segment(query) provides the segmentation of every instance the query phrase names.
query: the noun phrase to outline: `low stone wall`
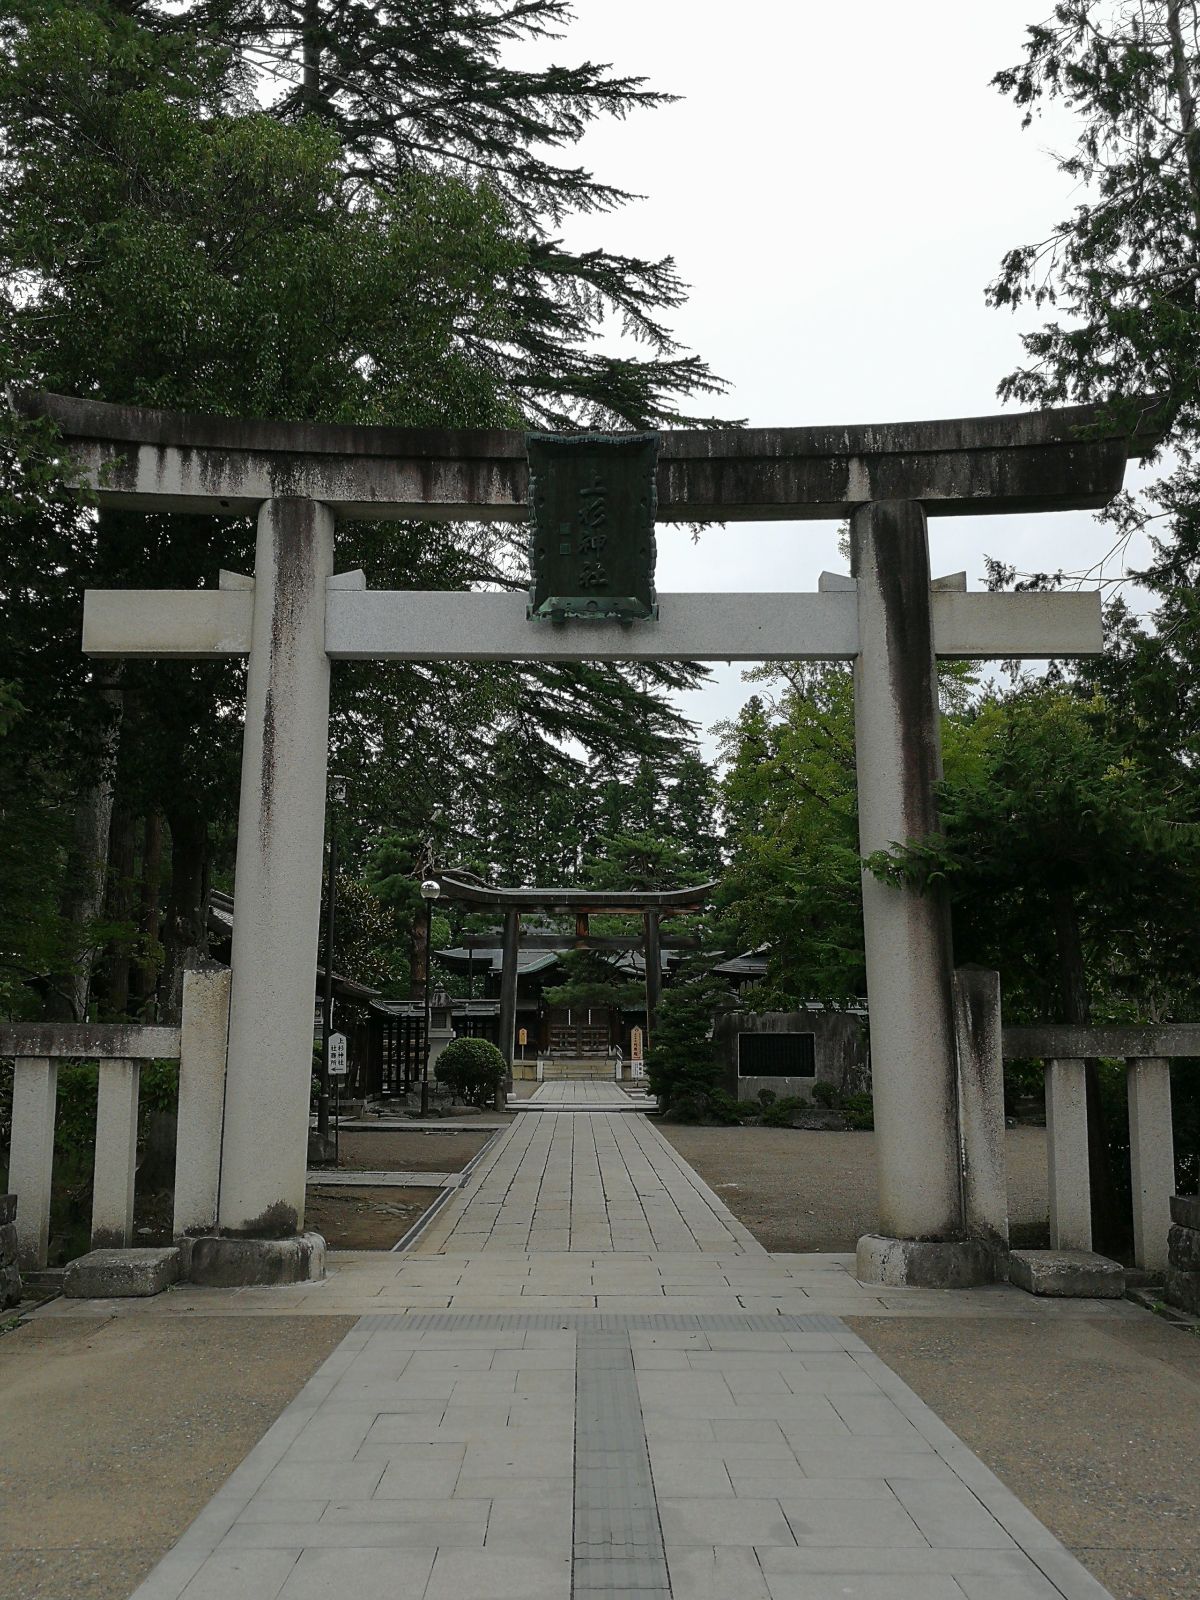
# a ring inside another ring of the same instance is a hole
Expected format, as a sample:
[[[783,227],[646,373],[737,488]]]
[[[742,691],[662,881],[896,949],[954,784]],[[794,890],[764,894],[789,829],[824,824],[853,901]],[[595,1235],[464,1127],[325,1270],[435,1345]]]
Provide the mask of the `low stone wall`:
[[[1174,1196],[1171,1200],[1172,1225],[1168,1237],[1168,1265],[1164,1293],[1169,1303],[1194,1314],[1200,1314],[1200,1196]]]
[[[17,1202],[16,1195],[0,1195],[0,1311],[15,1305],[21,1300],[22,1287],[17,1261],[17,1236],[15,1223]]]

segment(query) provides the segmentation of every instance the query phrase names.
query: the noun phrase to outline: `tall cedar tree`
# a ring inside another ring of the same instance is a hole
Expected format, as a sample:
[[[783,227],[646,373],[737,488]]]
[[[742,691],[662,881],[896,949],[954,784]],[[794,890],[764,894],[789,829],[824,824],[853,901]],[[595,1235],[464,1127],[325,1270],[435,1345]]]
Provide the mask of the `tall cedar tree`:
[[[523,256],[495,187],[414,165],[370,191],[348,173],[337,131],[315,116],[281,123],[239,97],[221,46],[165,25],[162,7],[81,0],[13,7],[0,27],[0,114],[7,137],[0,183],[8,321],[5,373],[123,402],[328,419],[454,425],[515,420],[512,405],[476,353],[499,342],[510,317],[512,275]],[[424,824],[434,808],[486,787],[497,729],[517,741],[526,777],[552,787],[578,787],[584,766],[566,740],[610,762],[631,751],[669,755],[686,726],[661,691],[696,677],[685,665],[635,677],[611,666],[534,664],[491,669],[346,670],[335,675],[334,756],[352,777],[360,835]],[[0,670],[31,709],[12,738],[26,760],[55,761],[68,786],[95,765],[97,690],[77,653],[79,590],[146,580],[190,588],[250,559],[253,532],[240,522],[105,515],[98,526],[77,518],[66,559],[56,557],[49,524],[33,523],[34,539],[6,538],[2,582],[13,624]],[[203,940],[202,899],[215,837],[227,863],[236,781],[237,670],[213,665],[126,667],[121,680],[127,735],[121,742],[117,819],[169,817],[171,862],[167,933],[178,951]],[[361,527],[342,540],[341,560],[394,587],[460,587],[480,578],[519,584],[510,546],[490,531]],[[151,941],[156,904],[144,908]],[[63,872],[61,851],[46,867]]]
[[[158,28],[198,31],[234,51],[247,82],[261,86],[274,114],[286,121],[314,115],[338,130],[347,174],[370,191],[389,193],[415,172],[444,171],[483,181],[499,197],[525,249],[510,286],[511,321],[502,336],[468,334],[463,342],[528,421],[553,429],[592,424],[668,425],[692,419],[687,403],[692,396],[718,394],[724,388],[703,362],[680,347],[663,319],[686,298],[675,260],[568,249],[556,232],[568,215],[606,213],[634,197],[558,156],[577,144],[593,121],[666,105],[674,97],[647,87],[645,78],[612,73],[606,64],[521,66],[522,51],[562,38],[572,18],[572,0],[191,0],[181,6],[144,1],[141,16]],[[646,354],[613,355],[595,348],[593,338],[609,318]]]

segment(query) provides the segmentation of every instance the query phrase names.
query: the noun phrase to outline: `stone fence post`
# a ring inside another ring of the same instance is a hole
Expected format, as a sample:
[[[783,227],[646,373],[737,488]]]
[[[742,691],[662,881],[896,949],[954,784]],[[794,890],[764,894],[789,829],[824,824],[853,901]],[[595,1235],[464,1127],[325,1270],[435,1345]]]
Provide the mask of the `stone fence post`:
[[[1009,1243],[1000,977],[998,972],[971,967],[956,969],[953,981],[955,1021],[958,1054],[960,1139],[963,1179],[964,1223],[967,1233],[984,1240],[1005,1258]]]
[[[15,1221],[19,1264],[27,1270],[40,1270],[47,1264],[58,1066],[56,1058],[15,1057],[9,1187],[19,1200]]]
[[[212,1231],[217,1225],[230,1001],[231,972],[227,967],[185,971],[183,983],[173,1229],[174,1236]]]

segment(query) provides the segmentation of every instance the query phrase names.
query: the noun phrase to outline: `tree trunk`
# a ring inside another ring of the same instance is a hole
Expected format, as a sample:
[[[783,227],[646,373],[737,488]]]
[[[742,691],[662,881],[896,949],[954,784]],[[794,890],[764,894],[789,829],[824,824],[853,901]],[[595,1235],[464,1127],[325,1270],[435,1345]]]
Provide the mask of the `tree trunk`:
[[[1093,1236],[1096,1249],[1112,1251],[1119,1246],[1122,1232],[1114,1180],[1109,1158],[1108,1133],[1101,1091],[1100,1064],[1096,1058],[1085,1062],[1086,1100]],[[1059,973],[1060,1003],[1063,1023],[1085,1026],[1091,1025],[1091,1013],[1077,909],[1072,895],[1067,891],[1057,891],[1052,900]]]
[[[320,61],[320,37],[321,33],[320,0],[305,0],[303,20],[302,49],[302,105],[305,112],[311,114],[319,114],[321,107]]]
[[[189,810],[170,810],[167,815],[171,844],[171,873],[164,927],[164,969],[160,1000],[160,1016],[163,1021],[177,1023],[181,1015],[183,972],[186,968],[206,958],[208,953],[206,918],[208,851],[207,825],[204,818]]]
[[[1172,72],[1179,109],[1193,217],[1193,229],[1196,240],[1200,243],[1200,128],[1197,124],[1197,104],[1184,43],[1181,16],[1181,0],[1167,0],[1167,20],[1171,46]]]
[[[423,998],[428,980],[430,954],[427,934],[428,930],[424,903],[422,902],[413,917],[410,950],[410,997],[416,1001]]]
[[[139,924],[144,954],[131,973],[130,992],[137,1000],[139,1014],[146,1015],[148,1004],[154,1001],[159,972],[159,959],[157,948],[160,935],[160,904],[163,836],[162,817],[156,810],[145,818],[142,844],[140,909]]]
[[[98,693],[108,717],[99,737],[94,781],[80,796],[75,812],[72,844],[68,859],[61,914],[74,933],[74,953],[70,969],[53,976],[44,1011],[51,1020],[79,1022],[86,1020],[93,968],[97,952],[90,930],[103,910],[114,791],[115,770],[123,710],[118,667],[109,669]]]
[[[129,1007],[131,960],[131,938],[135,893],[135,842],[136,820],[123,805],[114,810],[110,832],[107,913],[111,921],[126,926],[109,943],[105,974],[107,1009],[113,1018],[127,1016]]]

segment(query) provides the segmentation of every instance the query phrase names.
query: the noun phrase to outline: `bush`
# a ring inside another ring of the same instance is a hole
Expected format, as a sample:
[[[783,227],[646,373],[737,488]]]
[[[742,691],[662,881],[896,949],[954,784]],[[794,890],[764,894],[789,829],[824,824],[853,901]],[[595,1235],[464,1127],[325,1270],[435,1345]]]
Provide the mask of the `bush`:
[[[498,1089],[505,1079],[506,1067],[503,1055],[495,1045],[484,1039],[461,1037],[453,1040],[438,1057],[435,1066],[435,1079],[450,1089],[453,1097],[467,1104],[482,1108],[492,1104]]]
[[[806,1108],[807,1102],[804,1098],[797,1096],[786,1096],[776,1101],[763,1112],[761,1120],[764,1126],[773,1127],[790,1127],[796,1113]]]
[[[812,1091],[812,1100],[814,1104],[825,1109],[835,1109],[841,1104],[842,1096],[837,1086],[827,1081],[821,1080],[814,1083]]]
[[[872,1096],[866,1092],[859,1092],[846,1097],[843,1108],[849,1129],[860,1131],[869,1131],[874,1129],[873,1106]]]

